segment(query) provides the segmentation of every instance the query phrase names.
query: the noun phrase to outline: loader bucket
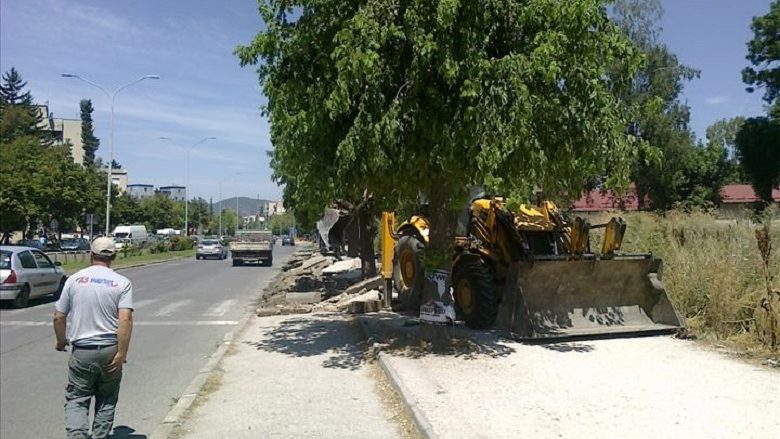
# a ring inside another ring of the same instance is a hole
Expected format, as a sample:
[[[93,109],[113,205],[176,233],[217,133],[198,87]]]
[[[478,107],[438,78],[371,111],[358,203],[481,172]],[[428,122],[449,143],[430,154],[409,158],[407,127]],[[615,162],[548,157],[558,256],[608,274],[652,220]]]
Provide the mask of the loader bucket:
[[[660,278],[661,260],[648,255],[637,255],[607,259],[585,258],[578,260],[539,260],[515,263],[511,266],[502,299],[497,322],[498,327],[509,331],[521,339],[534,339],[611,336],[620,334],[661,333],[673,332],[685,326],[683,320],[678,314],[669,299]]]

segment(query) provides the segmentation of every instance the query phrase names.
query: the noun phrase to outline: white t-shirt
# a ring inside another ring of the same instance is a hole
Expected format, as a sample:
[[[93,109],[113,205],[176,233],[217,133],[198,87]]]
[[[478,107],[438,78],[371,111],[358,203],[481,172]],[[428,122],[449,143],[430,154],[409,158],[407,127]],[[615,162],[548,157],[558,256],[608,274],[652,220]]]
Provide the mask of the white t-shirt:
[[[111,345],[117,343],[118,313],[120,308],[133,309],[132,290],[131,282],[125,277],[104,266],[93,265],[76,273],[67,279],[60,298],[55,305],[56,310],[70,317],[70,322],[67,328],[67,337],[72,344],[81,345]]]

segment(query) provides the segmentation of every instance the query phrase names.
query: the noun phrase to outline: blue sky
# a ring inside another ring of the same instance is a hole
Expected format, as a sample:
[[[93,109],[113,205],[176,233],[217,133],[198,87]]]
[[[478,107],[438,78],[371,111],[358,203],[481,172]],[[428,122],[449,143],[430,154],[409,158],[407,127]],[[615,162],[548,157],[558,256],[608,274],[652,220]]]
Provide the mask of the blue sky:
[[[48,102],[56,117],[79,118],[79,99],[91,98],[95,107],[96,135],[101,139],[100,156],[108,156],[109,101],[101,92],[78,80],[59,77],[64,71],[79,74],[111,90],[146,74],[160,74],[162,80],[146,80],[119,93],[116,104],[115,157],[129,171],[131,183],[149,183],[157,186],[185,183],[184,150],[158,138],[166,135],[182,145],[190,145],[207,136],[216,137],[191,151],[190,195],[218,199],[219,181],[223,181],[223,199],[234,195],[278,199],[282,192],[271,180],[266,151],[271,149],[267,121],[260,116],[259,107],[264,102],[254,68],[241,68],[232,52],[237,44],[249,42],[261,25],[255,0],[167,0],[1,0],[0,5],[0,71],[15,67],[21,72],[38,102]],[[701,77],[686,85],[684,98],[692,108],[692,127],[700,138],[708,125],[719,119],[741,115],[752,116],[764,112],[760,94],[746,94],[739,72],[747,65],[745,44],[751,37],[749,26],[752,16],[766,14],[770,0],[663,0],[665,11],[662,38],[683,63],[702,70]]]

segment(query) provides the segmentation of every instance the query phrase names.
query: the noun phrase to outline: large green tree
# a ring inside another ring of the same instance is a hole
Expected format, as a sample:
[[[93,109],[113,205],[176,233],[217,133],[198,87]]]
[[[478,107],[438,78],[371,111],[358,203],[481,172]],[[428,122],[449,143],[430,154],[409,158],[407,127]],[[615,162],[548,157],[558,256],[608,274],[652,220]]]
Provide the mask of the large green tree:
[[[738,159],[736,141],[738,133],[746,119],[743,117],[739,116],[729,119],[720,119],[706,129],[706,133],[707,147],[715,149],[722,149],[726,155],[725,168],[725,178],[724,182],[728,184],[737,183],[743,183],[747,181],[741,164]]]
[[[27,83],[13,66],[8,72],[4,73],[0,82],[0,141],[4,142],[30,135],[38,137],[43,144],[47,146],[53,144],[50,130],[44,129],[46,123],[44,114],[38,107],[33,104],[33,98],[31,92],[25,89]]]
[[[718,202],[719,189],[722,184],[726,163],[721,149],[715,146],[697,146],[692,132],[689,127],[690,109],[680,98],[685,83],[699,76],[699,71],[683,64],[660,39],[660,22],[664,12],[660,0],[614,0],[612,11],[612,19],[644,54],[644,62],[627,87],[618,91],[619,96],[634,110],[632,117],[642,142],[635,160],[632,165],[632,179],[636,184],[641,207],[665,209],[678,205],[710,205]],[[651,206],[643,205],[647,195]]]
[[[737,136],[738,155],[746,174],[750,180],[758,196],[767,203],[772,203],[772,189],[780,186],[780,121],[765,117],[749,118],[743,125]]]
[[[742,70],[743,81],[749,86],[748,91],[752,92],[759,88],[764,88],[764,100],[772,107],[771,111],[776,117],[780,116],[780,106],[778,106],[778,97],[780,97],[780,1],[775,0],[770,3],[769,11],[766,15],[754,18],[751,25],[755,37],[747,44],[748,48],[747,60],[753,65]]]
[[[770,4],[770,10],[766,15],[754,18],[751,27],[755,36],[748,44],[748,59],[753,66],[743,69],[743,81],[749,85],[748,91],[752,92],[757,88],[764,88],[764,99],[769,106],[768,117],[751,118],[744,122],[736,137],[738,155],[745,173],[750,180],[758,196],[767,203],[772,203],[772,188],[780,186],[780,121],[780,44],[780,1],[776,0]]]
[[[5,232],[30,228],[40,222],[47,225],[55,218],[63,228],[71,227],[81,222],[85,211],[92,210],[101,201],[100,176],[93,170],[85,169],[71,161],[69,142],[54,144],[49,131],[40,122],[41,111],[32,104],[32,93],[24,90],[26,85],[15,68],[4,74],[0,86],[0,213],[0,231]]]
[[[626,183],[633,145],[624,132],[627,122],[625,107],[612,90],[628,81],[641,59],[631,43],[610,21],[603,0],[531,0],[527,1],[427,0],[271,0],[259,2],[264,27],[251,43],[236,50],[243,65],[258,65],[259,78],[269,102],[264,110],[270,121],[274,178],[284,185],[285,204],[294,207],[296,212],[315,212],[337,199],[360,200],[366,190],[374,195],[376,208],[395,207],[422,194],[431,202],[431,247],[440,250],[449,245],[455,217],[451,209],[462,207],[469,184],[482,184],[490,191],[526,196],[537,184],[550,193],[578,193],[592,175],[606,175],[610,184]]]
[[[90,99],[82,99],[80,103],[81,129],[81,139],[84,152],[84,165],[91,166],[95,164],[95,154],[100,145],[100,141],[94,134],[94,127],[92,115],[94,110],[92,103]]]

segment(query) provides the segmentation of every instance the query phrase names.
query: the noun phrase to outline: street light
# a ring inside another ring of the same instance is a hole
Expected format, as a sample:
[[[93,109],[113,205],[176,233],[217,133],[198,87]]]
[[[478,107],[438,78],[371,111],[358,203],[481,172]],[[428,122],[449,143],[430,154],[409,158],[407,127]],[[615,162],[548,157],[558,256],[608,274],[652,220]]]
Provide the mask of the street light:
[[[206,137],[186,148],[186,171],[185,194],[185,235],[189,237],[188,220],[188,199],[189,177],[190,172],[189,169],[189,159],[191,150],[195,147],[209,140],[216,140],[216,137]],[[183,147],[172,140],[171,138],[162,136],[164,137],[159,137],[159,139],[168,141],[178,147],[183,148]]]
[[[103,87],[76,74],[70,73],[62,73],[61,76],[65,78],[74,78],[80,80],[97,88],[103,92],[111,101],[110,139],[109,148],[109,156],[107,178],[106,203],[106,228],[105,232],[106,236],[110,233],[110,219],[111,197],[112,172],[114,157],[114,133],[115,111],[115,99],[118,93],[124,89],[142,81],[148,79],[160,79],[160,75],[145,75],[118,88],[111,93]]]

